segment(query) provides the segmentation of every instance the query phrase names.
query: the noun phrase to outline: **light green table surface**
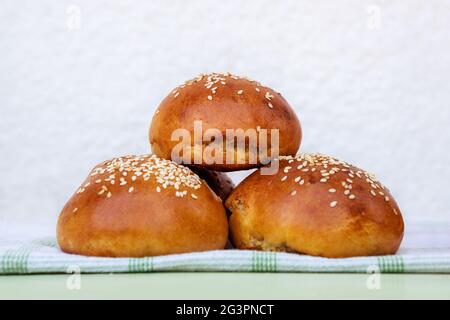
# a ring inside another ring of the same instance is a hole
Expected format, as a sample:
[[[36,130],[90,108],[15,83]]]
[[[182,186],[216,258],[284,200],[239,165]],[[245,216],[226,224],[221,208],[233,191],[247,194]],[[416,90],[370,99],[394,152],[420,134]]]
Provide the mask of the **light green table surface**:
[[[0,299],[450,299],[450,275],[442,275],[382,274],[380,280],[381,288],[369,290],[366,284],[369,275],[361,274],[301,274],[243,273],[157,273],[153,274],[125,274],[81,275],[81,288],[77,290],[69,290],[66,285],[69,275],[0,276]]]

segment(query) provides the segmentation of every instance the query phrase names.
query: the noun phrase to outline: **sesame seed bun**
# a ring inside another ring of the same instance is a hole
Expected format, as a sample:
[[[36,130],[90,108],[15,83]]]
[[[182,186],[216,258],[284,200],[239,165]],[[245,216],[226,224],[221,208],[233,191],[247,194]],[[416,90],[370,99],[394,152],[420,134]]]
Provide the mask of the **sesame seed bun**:
[[[135,257],[152,256],[219,249],[223,249],[227,243],[228,225],[225,210],[219,197],[195,174],[189,169],[168,160],[161,159],[152,154],[142,156],[127,156],[106,161],[94,168],[82,185],[65,206],[60,215],[57,227],[57,239],[62,250],[69,253],[91,256],[122,257]]]
[[[226,202],[226,206],[232,213],[230,219],[231,238],[236,248],[291,252],[333,258],[395,254],[403,237],[404,225],[400,209],[389,191],[372,175],[348,163],[326,156],[314,154],[306,154],[293,157],[280,157],[279,161],[280,169],[276,175],[260,175],[260,170],[256,171],[236,187]]]
[[[226,200],[234,188],[234,184],[227,174],[198,167],[189,167],[192,171],[198,175],[201,179],[205,181],[208,185],[215,193],[215,194],[221,198],[223,202]]]
[[[185,142],[187,158],[193,165],[195,159],[199,159],[195,164],[215,171],[232,171],[248,169],[257,167],[272,155],[271,150],[271,129],[279,129],[279,155],[294,155],[298,150],[301,142],[302,132],[298,118],[288,103],[279,93],[252,80],[227,73],[213,73],[206,75],[201,75],[176,88],[163,100],[153,118],[150,129],[150,141],[153,153],[165,159],[178,160],[172,158],[171,152],[180,141],[171,141],[172,133],[177,129],[184,128],[190,132],[191,142]],[[253,150],[249,152],[248,141],[244,147],[237,148],[236,143],[228,148],[234,149],[234,162],[227,161],[225,149],[226,129],[240,129],[245,130],[252,129],[259,133],[261,129],[268,129],[267,144],[268,157],[262,157]],[[223,139],[221,143],[206,141],[194,143],[194,121],[201,120],[203,134],[210,128],[219,130]],[[206,146],[212,147],[216,143],[220,146],[223,151],[218,157],[222,159],[220,163],[203,152]]]

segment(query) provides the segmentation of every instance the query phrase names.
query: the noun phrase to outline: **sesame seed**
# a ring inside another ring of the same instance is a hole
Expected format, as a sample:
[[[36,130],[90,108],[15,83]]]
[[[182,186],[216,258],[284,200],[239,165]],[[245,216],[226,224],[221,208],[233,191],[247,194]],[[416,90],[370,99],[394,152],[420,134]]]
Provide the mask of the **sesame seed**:
[[[194,199],[198,199],[198,198],[195,194],[191,194],[191,197]]]
[[[91,176],[107,174],[105,181],[112,183],[117,172],[121,172],[121,177],[119,177],[120,185],[124,185],[128,183],[124,177],[129,174],[131,176],[130,180],[137,180],[137,177],[143,175],[144,181],[148,181],[152,175],[155,177],[155,181],[159,184],[158,189],[171,187],[178,188],[182,186],[197,189],[201,187],[201,182],[200,178],[188,169],[177,164],[169,160],[161,159],[154,155],[146,155],[142,156],[128,156],[115,158],[96,168],[92,171]],[[108,188],[102,185],[102,189],[97,192],[101,195],[108,192]],[[133,192],[134,188],[128,188],[129,192]],[[102,179],[96,179],[102,181]]]
[[[132,193],[134,191],[134,187],[130,187],[128,190],[129,193]]]
[[[337,206],[338,202],[337,201],[333,201],[330,203],[330,207],[334,208],[335,207]]]
[[[176,92],[174,95],[174,98],[178,97],[179,93],[180,92]]]
[[[272,109],[273,109],[273,107],[272,103],[269,102],[268,105],[269,108]]]
[[[272,95],[268,92],[265,93],[265,98],[270,101],[273,97],[273,95]]]
[[[292,196],[296,195],[297,191],[295,190],[291,192],[291,196]]]
[[[301,178],[302,177],[297,177],[293,180],[296,182],[299,182]]]
[[[78,208],[74,208],[72,212],[74,213],[78,211]]]
[[[334,175],[340,172],[346,172],[348,176],[338,182],[340,184],[345,188],[344,193],[351,200],[357,199],[356,195],[352,193],[353,187],[354,179],[357,177],[368,183],[371,186],[372,190],[369,189],[370,193],[375,197],[379,194],[383,196],[387,202],[393,200],[382,191],[386,190],[374,175],[357,168],[343,161],[330,157],[319,154],[301,154],[294,156],[280,156],[279,160],[296,160],[303,163],[296,168],[300,170],[306,167],[312,167],[317,166],[320,173],[320,182],[325,183],[335,178]],[[312,172],[316,171],[315,167],[311,169],[306,168],[305,173],[309,170]],[[336,189],[329,189],[329,193],[337,193]]]
[[[288,177],[286,176],[285,176],[280,180],[282,181],[286,181]]]
[[[236,92],[238,93],[236,94],[241,95],[243,92],[243,90],[240,90]]]
[[[161,192],[161,188],[158,186],[157,185],[156,190],[158,193]]]
[[[111,198],[112,194],[113,193],[109,192],[107,194],[107,198]]]
[[[260,92],[260,89],[257,87],[254,89],[258,92]]]
[[[213,98],[211,95],[208,95],[207,99],[211,101]]]

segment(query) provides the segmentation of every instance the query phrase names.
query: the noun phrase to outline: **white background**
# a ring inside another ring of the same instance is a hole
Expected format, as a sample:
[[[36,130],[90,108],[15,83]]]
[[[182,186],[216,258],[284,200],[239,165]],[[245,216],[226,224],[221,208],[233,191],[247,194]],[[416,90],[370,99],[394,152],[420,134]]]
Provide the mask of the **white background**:
[[[282,92],[297,112],[304,129],[303,151],[316,151],[340,157],[374,173],[393,191],[407,220],[421,219],[450,220],[450,153],[447,149],[450,145],[450,2],[444,0],[364,1],[358,0],[336,1],[182,1],[100,1],[0,0],[0,222],[3,226],[14,223],[43,225],[53,228],[60,209],[96,163],[115,156],[149,151],[147,132],[152,115],[159,102],[174,87],[201,72],[228,71],[253,78]],[[238,181],[245,173],[233,174]]]

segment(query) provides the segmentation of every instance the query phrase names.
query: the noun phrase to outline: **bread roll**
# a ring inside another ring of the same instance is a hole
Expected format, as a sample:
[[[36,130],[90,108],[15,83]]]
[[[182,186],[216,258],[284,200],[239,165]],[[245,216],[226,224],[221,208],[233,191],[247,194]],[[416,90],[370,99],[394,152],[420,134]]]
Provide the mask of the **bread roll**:
[[[226,207],[232,212],[230,220],[231,238],[236,248],[276,251],[294,252],[309,255],[336,258],[394,254],[399,248],[404,233],[404,225],[400,209],[390,192],[372,175],[354,166],[331,157],[315,154],[306,154],[293,157],[280,157],[278,174],[272,175],[261,175],[257,170],[236,187],[226,202]]]
[[[153,153],[165,159],[171,159],[183,164],[192,164],[216,171],[233,171],[254,168],[266,163],[270,159],[279,155],[294,155],[298,150],[301,142],[302,134],[300,123],[296,115],[288,103],[280,94],[269,88],[247,78],[235,76],[228,73],[214,73],[206,75],[201,75],[176,88],[162,101],[153,118],[150,129],[150,141]],[[227,141],[227,129],[236,130],[241,129],[243,133],[255,134],[257,140],[257,149],[253,148],[248,138],[240,146],[237,139]],[[174,140],[172,136],[179,129],[185,129],[190,139],[186,140],[179,137]],[[197,139],[195,133],[195,125],[201,123],[201,141]],[[219,134],[213,137],[207,137],[208,130]],[[184,158],[180,160],[173,157],[173,150],[176,155]],[[266,137],[266,143],[262,140],[261,136]],[[272,143],[278,141],[278,145]],[[227,149],[229,153],[227,158]]]
[[[64,252],[90,256],[121,257],[136,257],[153,256],[219,249],[223,249],[227,241],[228,225],[225,210],[219,197],[189,169],[168,160],[164,160],[152,155],[118,157],[96,166],[81,186],[64,207],[60,215],[57,227],[57,237],[59,245]]]
[[[234,187],[233,181],[229,178],[227,174],[198,167],[189,167],[195,173],[208,184],[208,185],[222,200],[224,202],[232,191]]]

